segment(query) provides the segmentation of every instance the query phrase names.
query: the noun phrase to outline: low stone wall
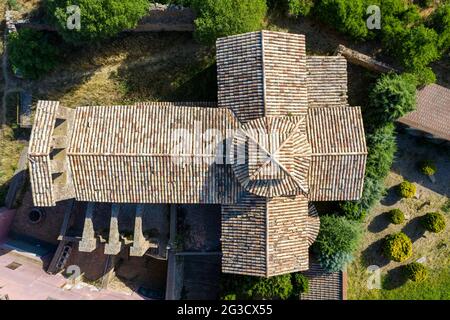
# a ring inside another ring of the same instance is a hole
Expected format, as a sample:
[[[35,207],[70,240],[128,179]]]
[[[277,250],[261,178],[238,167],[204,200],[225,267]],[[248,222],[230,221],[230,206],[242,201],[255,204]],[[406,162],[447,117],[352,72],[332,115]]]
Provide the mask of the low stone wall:
[[[341,45],[340,44],[336,50],[336,54],[344,56],[348,61],[354,64],[359,65],[363,67],[372,71],[383,73],[392,72],[397,72],[399,71],[390,66],[382,62],[376,60],[369,56]]]
[[[188,32],[193,32],[195,28],[194,23],[196,16],[192,9],[174,5],[151,4],[149,8],[148,14],[139,21],[135,29],[129,29],[124,31],[131,32],[160,32],[165,31]],[[18,28],[29,28],[37,30],[50,31],[55,31],[57,29],[50,25],[35,22],[27,20],[14,21],[12,11],[7,11],[8,16],[7,19],[7,23],[14,32]]]

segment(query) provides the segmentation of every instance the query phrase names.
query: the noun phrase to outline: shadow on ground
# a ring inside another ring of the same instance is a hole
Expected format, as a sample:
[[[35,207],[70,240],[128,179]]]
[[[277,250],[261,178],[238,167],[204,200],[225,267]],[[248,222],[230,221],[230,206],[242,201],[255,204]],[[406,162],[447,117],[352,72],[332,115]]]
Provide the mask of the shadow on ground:
[[[420,217],[416,217],[407,222],[408,223],[402,228],[402,232],[406,234],[411,240],[413,243],[424,236],[425,232],[425,229],[421,226],[420,221]]]
[[[387,274],[383,280],[382,287],[386,290],[392,290],[398,288],[402,286],[406,283],[407,279],[404,274],[403,270],[403,266],[399,266],[388,271]]]
[[[384,241],[384,239],[378,239],[380,240],[374,242],[365,249],[362,253],[362,258],[363,264],[367,267],[371,265],[376,265],[380,267],[384,267],[385,266],[390,262],[389,259],[385,258],[383,254],[382,246]]]
[[[394,185],[388,189],[385,197],[381,200],[381,204],[387,206],[391,206],[397,203],[401,198],[398,194],[397,192],[398,188],[399,185]]]
[[[384,230],[388,227],[390,223],[388,215],[388,212],[385,212],[376,216],[375,216],[368,226],[369,231],[374,233],[378,233]]]

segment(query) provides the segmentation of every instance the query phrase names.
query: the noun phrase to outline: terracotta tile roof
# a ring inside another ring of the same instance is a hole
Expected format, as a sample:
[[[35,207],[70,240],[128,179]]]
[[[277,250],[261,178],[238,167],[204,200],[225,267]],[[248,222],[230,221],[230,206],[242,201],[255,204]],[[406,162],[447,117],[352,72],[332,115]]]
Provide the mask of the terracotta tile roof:
[[[142,103],[131,106],[98,106],[77,108],[74,117],[74,133],[67,152],[72,170],[77,200],[85,201],[132,203],[225,203],[234,202],[241,188],[234,178],[229,165],[225,164],[224,155],[220,158],[218,151],[223,149],[227,134],[237,127],[237,123],[228,109],[199,107],[194,103]],[[218,132],[217,141],[201,138],[208,130]],[[180,144],[180,139],[190,136],[191,137]]]
[[[306,57],[304,36],[264,31],[218,39],[217,46],[219,104],[150,102],[127,106],[97,106],[76,108],[68,118],[67,147],[61,136],[54,136],[45,117],[66,110],[46,101],[47,114],[41,110],[35,124],[33,141],[43,146],[43,157],[49,156],[48,140],[59,141],[65,153],[67,178],[77,200],[121,203],[216,203],[222,205],[222,266],[224,272],[263,276],[269,276],[308,269],[308,249],[319,232],[319,219],[316,211],[308,201],[357,199],[361,194],[367,153],[360,107],[348,107],[346,96],[346,59],[334,57]],[[35,205],[50,206],[60,197],[73,195],[51,181],[46,158],[40,159],[40,166],[31,168]],[[40,195],[42,186],[51,187],[58,197]]]
[[[217,39],[218,101],[220,106],[231,108],[242,123],[265,116],[305,115],[307,110],[306,61],[305,40],[304,35],[265,31],[261,31]]]
[[[342,106],[347,104],[347,62],[344,56],[307,56],[307,88],[308,104],[309,108],[329,106]]]
[[[317,107],[309,109],[307,131],[312,150],[311,164],[309,170],[309,182],[310,192],[309,196],[312,201],[352,200],[360,198],[364,179],[364,171],[367,152],[361,111],[359,107]]]
[[[309,270],[302,273],[309,279],[309,292],[305,294],[301,294],[300,299],[303,300],[345,300],[345,277],[344,273],[340,271],[336,272],[328,273],[323,270],[318,263],[311,261],[310,264]]]
[[[318,234],[320,221],[313,205],[308,205],[308,199],[303,195],[292,197],[278,197],[272,198],[260,197],[250,193],[245,193],[241,199],[234,205],[222,205],[222,229],[221,233],[222,251],[222,271],[228,273],[247,274],[266,277],[308,269],[308,248]]]
[[[233,149],[233,160],[232,167],[241,185],[248,191],[260,196],[272,197],[290,194],[294,195],[300,192],[308,193],[307,177],[311,151],[305,132],[306,122],[305,117],[264,117],[245,123],[234,136],[232,145]],[[240,152],[242,157],[238,156]]]
[[[441,86],[436,84],[432,84],[423,88],[417,92],[417,103],[416,110],[399,119],[398,121],[411,127],[434,135],[439,138],[450,140],[450,89]]]
[[[33,192],[33,201],[35,205],[50,206],[55,205],[55,201],[52,184],[52,174],[50,164],[51,140],[55,125],[57,110],[60,102],[52,101],[39,101],[36,107],[33,129],[31,134],[28,152],[30,175],[30,180]]]

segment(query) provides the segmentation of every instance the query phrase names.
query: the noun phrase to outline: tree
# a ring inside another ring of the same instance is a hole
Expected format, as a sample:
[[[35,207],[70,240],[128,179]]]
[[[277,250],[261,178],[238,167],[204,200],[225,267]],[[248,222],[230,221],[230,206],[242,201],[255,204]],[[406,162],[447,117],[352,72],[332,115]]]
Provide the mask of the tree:
[[[352,253],[357,248],[359,239],[361,235],[361,229],[358,223],[336,215],[325,215],[320,218],[320,230],[316,240],[312,247],[314,251],[323,256],[330,256],[340,252]]]
[[[222,294],[222,299],[232,300],[233,299],[280,299],[284,300],[290,298],[294,291],[293,279],[292,279],[291,274],[287,274],[265,278],[251,276],[233,275],[226,275],[228,274],[222,276],[221,288]]]
[[[389,74],[387,75],[383,75],[377,82],[375,86],[369,95],[371,108],[370,109],[369,114],[371,121],[373,121],[372,125],[378,123],[386,123],[393,122],[407,113],[413,111],[416,105],[416,84],[412,77],[404,75]]]
[[[321,0],[314,6],[314,13],[323,21],[338,29],[339,31],[349,35],[356,39],[362,39],[366,38],[368,34],[368,30],[366,26],[365,15],[366,6],[365,5],[365,1],[361,0]]]
[[[314,0],[287,0],[288,12],[292,15],[296,17],[301,16],[307,16],[310,12],[312,8],[314,5]]]
[[[192,7],[197,11],[198,17],[195,21],[196,28],[195,35],[197,39],[203,43],[210,45],[214,44],[217,38],[237,34],[259,30],[263,27],[263,21],[266,15],[267,9],[265,0],[248,0],[244,1],[240,0],[192,0]]]
[[[54,39],[51,39],[51,37],[43,32],[30,29],[21,29],[16,32],[10,33],[8,37],[8,45],[7,47],[10,61],[13,69],[18,70],[25,78],[36,79],[53,69],[57,64],[59,57],[59,50],[53,43]]]
[[[450,2],[448,4],[438,7],[430,17],[428,21],[428,25],[436,31],[439,35],[438,46],[442,54],[446,53],[450,48]]]
[[[105,39],[115,35],[125,29],[129,29],[135,27],[140,18],[148,12],[149,4],[148,0],[129,0],[125,1],[121,0],[48,0],[44,3],[51,23],[55,25],[62,37],[68,42],[77,44],[89,41],[95,41]],[[71,20],[71,16],[75,13],[66,9],[73,5],[77,5],[80,10],[80,30],[67,28],[67,22]]]

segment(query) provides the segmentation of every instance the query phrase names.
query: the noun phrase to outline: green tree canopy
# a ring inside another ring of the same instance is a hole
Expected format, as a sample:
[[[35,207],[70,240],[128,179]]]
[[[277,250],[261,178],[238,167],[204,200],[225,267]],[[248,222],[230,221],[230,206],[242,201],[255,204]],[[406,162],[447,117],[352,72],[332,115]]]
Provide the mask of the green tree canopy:
[[[7,47],[10,61],[13,69],[18,70],[25,78],[36,79],[53,69],[57,64],[59,57],[59,49],[54,45],[52,40],[49,35],[43,32],[30,29],[20,29],[18,32],[10,33],[8,39],[8,45]]]
[[[129,0],[125,1],[121,0],[46,0],[45,5],[49,19],[55,25],[62,36],[67,42],[76,43],[105,39],[115,35],[125,29],[129,29],[135,27],[140,18],[148,12],[149,4],[149,0]],[[73,14],[73,12],[67,12],[67,8],[73,5],[80,7],[80,29],[68,29],[67,22]]]
[[[213,45],[217,38],[225,36],[259,30],[262,28],[264,19],[267,11],[266,0],[261,0],[192,0],[192,7],[197,11],[198,17],[195,21],[196,29],[195,34],[198,40],[206,44]]]
[[[385,123],[392,122],[405,115],[405,114],[414,110],[416,105],[416,83],[414,78],[409,75],[403,75],[390,74],[386,75],[383,75],[377,82],[370,94],[370,115],[371,121]]]

